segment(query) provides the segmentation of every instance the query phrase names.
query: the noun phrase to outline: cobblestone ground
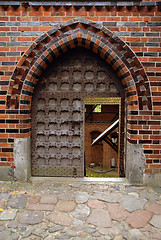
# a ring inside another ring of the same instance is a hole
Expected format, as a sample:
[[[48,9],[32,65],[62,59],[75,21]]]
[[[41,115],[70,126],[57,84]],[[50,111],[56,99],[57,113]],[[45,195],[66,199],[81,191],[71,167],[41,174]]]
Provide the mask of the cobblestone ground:
[[[119,182],[103,182],[101,181],[93,182],[74,179],[63,180],[51,178],[51,179],[41,181],[37,179],[27,183],[11,182],[0,182],[0,240],[4,240],[11,239],[15,240],[20,239],[33,239],[37,240],[41,239],[50,240],[54,239],[93,240],[108,240],[112,239],[117,240],[121,240],[125,239],[134,240],[161,239],[161,188],[154,188],[137,185],[130,185],[125,181]]]

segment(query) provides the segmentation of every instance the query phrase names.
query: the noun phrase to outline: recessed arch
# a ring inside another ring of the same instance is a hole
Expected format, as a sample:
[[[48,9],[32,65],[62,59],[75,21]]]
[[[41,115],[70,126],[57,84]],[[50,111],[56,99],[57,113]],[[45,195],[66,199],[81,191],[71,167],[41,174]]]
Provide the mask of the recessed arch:
[[[151,96],[148,78],[141,63],[133,52],[118,36],[97,23],[83,19],[74,19],[58,25],[47,32],[37,39],[35,41],[24,54],[18,63],[11,78],[6,101],[7,108],[26,109],[30,110],[31,104],[32,94],[34,90],[34,87],[42,73],[53,60],[70,49],[77,47],[84,47],[98,54],[101,58],[105,59],[108,64],[110,64],[121,80],[127,94],[127,100],[129,105],[131,105],[131,109],[135,110],[152,109]]]

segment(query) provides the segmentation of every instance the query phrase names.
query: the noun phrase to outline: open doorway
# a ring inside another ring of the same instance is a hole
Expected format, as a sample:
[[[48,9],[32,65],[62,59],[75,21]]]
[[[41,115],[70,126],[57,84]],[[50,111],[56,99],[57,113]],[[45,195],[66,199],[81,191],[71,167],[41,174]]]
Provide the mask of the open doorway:
[[[91,97],[89,98],[85,98],[85,142],[84,146],[85,152],[85,170],[86,168],[85,175],[88,177],[117,177],[122,175],[122,169],[120,172],[120,167],[122,164],[123,156],[119,154],[122,153],[122,149],[123,145],[121,139],[123,140],[121,137],[122,133],[120,134],[122,128],[121,123],[122,110],[121,102],[124,102],[119,98],[97,98]]]

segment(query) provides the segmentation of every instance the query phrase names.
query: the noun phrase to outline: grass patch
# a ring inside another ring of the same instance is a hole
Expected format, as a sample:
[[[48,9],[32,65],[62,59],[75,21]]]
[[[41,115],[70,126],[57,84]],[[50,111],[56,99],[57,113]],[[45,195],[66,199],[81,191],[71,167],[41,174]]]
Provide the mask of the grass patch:
[[[117,178],[118,177],[117,172],[117,170],[112,170],[111,172],[103,173],[100,172],[100,173],[92,171],[88,169],[86,169],[86,177],[90,177],[105,178],[109,178],[107,177],[112,178]]]

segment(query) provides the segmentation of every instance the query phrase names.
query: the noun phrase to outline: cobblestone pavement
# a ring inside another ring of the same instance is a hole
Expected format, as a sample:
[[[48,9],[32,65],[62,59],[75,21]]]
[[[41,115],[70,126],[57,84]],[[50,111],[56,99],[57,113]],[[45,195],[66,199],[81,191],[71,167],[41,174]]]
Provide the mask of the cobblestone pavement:
[[[13,182],[0,182],[0,240],[4,240],[11,239],[15,240],[20,239],[33,239],[37,240],[41,239],[50,240],[54,239],[91,240],[121,240],[125,239],[134,240],[161,239],[161,188],[146,187],[138,185],[131,185],[124,180],[112,182],[101,181],[89,181],[74,179],[51,178],[43,180],[36,179],[27,183]]]

